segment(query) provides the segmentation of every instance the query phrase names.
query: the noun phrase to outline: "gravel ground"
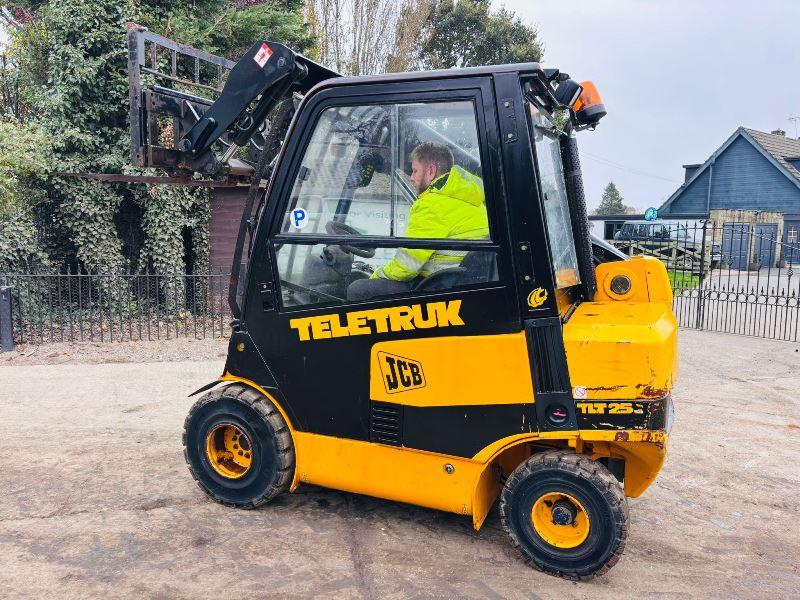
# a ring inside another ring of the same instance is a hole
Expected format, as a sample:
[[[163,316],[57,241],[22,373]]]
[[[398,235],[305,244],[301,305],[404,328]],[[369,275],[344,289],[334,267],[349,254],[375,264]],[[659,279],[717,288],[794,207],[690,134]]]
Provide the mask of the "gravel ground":
[[[677,417],[667,462],[660,477],[642,498],[631,501],[631,530],[624,558],[607,575],[590,582],[572,584],[526,568],[510,546],[494,509],[482,531],[475,533],[468,518],[351,494],[306,487],[254,512],[223,508],[207,499],[191,480],[183,460],[179,434],[191,401],[185,395],[216,376],[223,365],[213,344],[189,342],[174,353],[161,345],[143,350],[138,359],[163,360],[149,364],[29,364],[35,356],[15,358],[0,369],[0,550],[0,598],[144,597],[161,598],[233,597],[500,598],[742,597],[747,598],[795,597],[800,586],[800,470],[800,411],[796,394],[800,383],[800,345],[693,331],[681,331],[681,376],[675,391]],[[195,361],[163,362],[164,358],[180,359],[186,351]],[[99,349],[113,358],[112,344]],[[57,352],[47,345],[40,356]]]

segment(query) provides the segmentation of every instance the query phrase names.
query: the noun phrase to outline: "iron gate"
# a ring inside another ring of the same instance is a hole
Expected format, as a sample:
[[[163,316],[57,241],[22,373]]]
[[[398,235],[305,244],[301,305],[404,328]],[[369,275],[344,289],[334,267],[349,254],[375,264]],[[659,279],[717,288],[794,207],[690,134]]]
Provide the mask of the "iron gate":
[[[716,226],[710,222],[681,223],[677,222],[662,222],[669,234],[662,234],[659,240],[624,239],[624,228],[613,243],[628,255],[646,255],[658,257],[667,267],[674,294],[674,310],[680,326],[705,330],[756,336],[796,342],[800,341],[800,279],[797,265],[800,260],[800,242],[789,243],[785,235],[779,235],[779,225],[774,223],[724,223]]]

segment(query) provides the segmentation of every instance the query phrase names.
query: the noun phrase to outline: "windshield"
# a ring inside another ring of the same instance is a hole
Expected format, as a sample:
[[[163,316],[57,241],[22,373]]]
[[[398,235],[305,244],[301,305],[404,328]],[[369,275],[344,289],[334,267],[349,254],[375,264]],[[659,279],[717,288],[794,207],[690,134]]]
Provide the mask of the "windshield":
[[[544,202],[544,210],[548,237],[552,254],[552,263],[556,287],[563,288],[575,285],[580,282],[565,184],[558,134],[553,125],[534,105],[528,103],[530,112],[541,191]]]

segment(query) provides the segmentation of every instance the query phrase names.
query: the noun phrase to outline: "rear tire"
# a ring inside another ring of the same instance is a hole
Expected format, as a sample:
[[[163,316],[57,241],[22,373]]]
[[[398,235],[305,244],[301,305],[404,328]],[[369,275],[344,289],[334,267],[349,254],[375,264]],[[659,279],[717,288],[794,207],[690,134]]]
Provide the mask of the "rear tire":
[[[534,455],[521,464],[509,478],[502,493],[500,508],[503,527],[526,560],[538,569],[550,574],[574,580],[589,579],[607,572],[621,558],[627,537],[629,520],[627,503],[620,483],[602,464],[571,451],[555,450]]]
[[[190,472],[199,485],[212,499],[225,505],[249,509],[261,506],[289,488],[294,471],[295,459],[292,438],[285,420],[272,402],[262,394],[247,386],[236,383],[210,392],[199,399],[191,408],[185,420],[183,437],[184,453]]]

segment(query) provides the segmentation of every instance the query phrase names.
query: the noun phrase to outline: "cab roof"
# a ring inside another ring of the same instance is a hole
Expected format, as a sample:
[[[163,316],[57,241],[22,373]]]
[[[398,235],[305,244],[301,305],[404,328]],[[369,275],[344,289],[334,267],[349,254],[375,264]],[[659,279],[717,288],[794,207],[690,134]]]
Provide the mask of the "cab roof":
[[[544,72],[539,63],[529,62],[498,65],[482,66],[436,70],[389,73],[370,75],[332,77],[322,81],[312,88],[309,93],[332,87],[385,83],[460,78],[483,76],[491,76],[501,73],[517,73],[521,75],[531,75]]]

